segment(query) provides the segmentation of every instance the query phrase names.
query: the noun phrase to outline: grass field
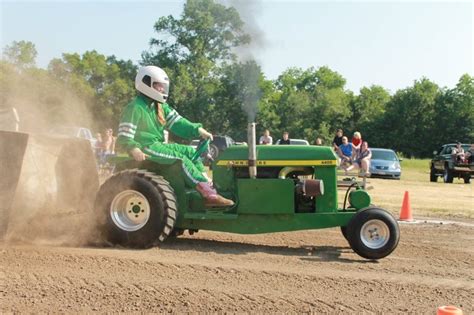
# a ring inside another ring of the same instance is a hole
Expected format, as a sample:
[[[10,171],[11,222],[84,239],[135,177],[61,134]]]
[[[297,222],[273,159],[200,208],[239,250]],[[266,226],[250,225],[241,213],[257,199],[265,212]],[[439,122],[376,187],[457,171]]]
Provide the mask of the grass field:
[[[401,162],[402,168],[402,175],[401,180],[375,179],[368,179],[369,185],[374,188],[369,190],[373,203],[390,211],[394,214],[398,215],[401,207],[405,191],[409,192],[410,203],[414,217],[420,216],[437,217],[453,217],[474,218],[474,184],[464,184],[464,180],[455,178],[453,184],[447,184],[443,183],[440,177],[436,183],[429,182],[429,160],[410,159],[406,159]]]
[[[429,169],[430,159],[406,159],[401,162],[403,172],[402,173],[402,180],[413,181],[420,181],[425,182],[429,177]]]

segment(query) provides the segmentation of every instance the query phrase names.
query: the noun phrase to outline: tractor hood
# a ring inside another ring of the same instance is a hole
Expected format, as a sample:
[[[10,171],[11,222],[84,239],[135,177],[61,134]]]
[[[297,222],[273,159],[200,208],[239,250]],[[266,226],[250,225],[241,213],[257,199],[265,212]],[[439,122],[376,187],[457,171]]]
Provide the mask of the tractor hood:
[[[257,166],[287,166],[296,165],[300,166],[327,165],[336,165],[336,156],[330,147],[319,146],[293,145],[261,145],[256,147],[257,153]],[[217,166],[225,166],[231,164],[235,166],[248,166],[248,146],[238,146],[232,146],[222,153],[216,161]]]

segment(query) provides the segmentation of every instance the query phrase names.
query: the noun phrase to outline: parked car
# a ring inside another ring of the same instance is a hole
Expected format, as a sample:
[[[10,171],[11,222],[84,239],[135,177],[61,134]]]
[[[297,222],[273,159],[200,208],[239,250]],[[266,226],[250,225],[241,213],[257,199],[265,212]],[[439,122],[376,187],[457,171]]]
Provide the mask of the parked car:
[[[471,164],[468,160],[461,161],[457,161],[455,156],[452,154],[453,148],[457,145],[453,143],[441,146],[438,150],[433,152],[434,156],[430,163],[430,181],[435,183],[440,175],[445,183],[452,183],[455,177],[463,179],[466,184],[470,183],[471,178],[474,177],[474,163],[471,159]],[[460,144],[466,153],[470,148],[471,144]]]
[[[307,140],[301,139],[294,139],[290,138],[290,145],[309,145],[309,142]],[[279,145],[280,141],[280,139],[278,139],[276,143],[276,145]]]
[[[394,151],[390,149],[378,148],[370,148],[372,155],[370,166],[371,177],[391,178],[399,180],[401,176],[401,166],[400,164],[401,160]]]

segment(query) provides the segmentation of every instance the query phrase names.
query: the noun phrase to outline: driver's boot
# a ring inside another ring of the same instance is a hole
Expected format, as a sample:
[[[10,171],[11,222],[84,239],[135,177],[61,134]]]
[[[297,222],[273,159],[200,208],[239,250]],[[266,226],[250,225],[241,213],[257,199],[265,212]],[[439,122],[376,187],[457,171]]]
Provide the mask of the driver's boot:
[[[215,189],[213,188],[209,182],[201,182],[197,184],[196,189],[203,197],[205,201],[205,207],[229,207],[234,205],[234,202],[219,195]]]

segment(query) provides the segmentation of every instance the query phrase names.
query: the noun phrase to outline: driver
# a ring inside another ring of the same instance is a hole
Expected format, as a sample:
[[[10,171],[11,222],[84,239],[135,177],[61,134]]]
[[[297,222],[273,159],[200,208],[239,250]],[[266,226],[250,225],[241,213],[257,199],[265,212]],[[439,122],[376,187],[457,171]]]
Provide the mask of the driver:
[[[201,161],[192,162],[191,158],[195,152],[194,148],[185,145],[165,143],[164,133],[165,129],[185,139],[191,139],[199,136],[205,139],[213,139],[212,134],[205,130],[200,123],[193,123],[184,118],[175,110],[166,103],[169,90],[169,79],[164,70],[155,66],[146,66],[140,68],[135,79],[135,86],[140,94],[124,108],[120,122],[117,142],[124,149],[137,161],[142,161],[151,156],[181,160],[187,186],[194,188],[204,197],[206,207],[225,207],[234,205],[233,201],[220,196],[212,186]]]

